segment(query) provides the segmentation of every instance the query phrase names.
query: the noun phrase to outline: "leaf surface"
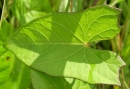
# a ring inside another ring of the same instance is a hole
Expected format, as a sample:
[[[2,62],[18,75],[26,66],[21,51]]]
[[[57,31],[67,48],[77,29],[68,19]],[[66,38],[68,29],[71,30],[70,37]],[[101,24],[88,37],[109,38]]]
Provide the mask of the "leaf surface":
[[[90,85],[80,80],[69,78],[58,77],[50,76],[44,73],[31,69],[30,73],[31,77],[32,84],[35,89],[94,89],[94,85]]]
[[[93,49],[89,47],[89,43],[93,41],[104,40],[112,38],[118,33],[120,32],[120,29],[118,25],[118,19],[119,11],[113,8],[106,6],[99,6],[97,7],[91,8],[82,12],[74,13],[53,13],[39,19],[37,19],[25,25],[10,38],[7,42],[7,48],[13,52],[14,52],[17,57],[26,64],[31,67],[35,69],[46,73],[50,75],[56,76],[60,76],[76,78],[93,84],[98,83],[111,84],[120,85],[119,78],[118,80],[119,72],[118,74],[119,68],[120,67],[121,67],[125,64],[120,57],[113,52],[110,51]]]

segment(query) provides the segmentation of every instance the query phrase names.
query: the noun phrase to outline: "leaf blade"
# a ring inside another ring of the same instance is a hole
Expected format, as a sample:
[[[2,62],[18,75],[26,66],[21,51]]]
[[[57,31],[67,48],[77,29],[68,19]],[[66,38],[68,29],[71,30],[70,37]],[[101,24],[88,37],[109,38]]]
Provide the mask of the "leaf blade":
[[[32,83],[34,88],[37,89],[44,89],[42,88],[46,89],[44,88],[51,89],[77,89],[81,88],[82,89],[87,89],[85,88],[90,89],[95,89],[93,87],[95,86],[91,85],[90,85],[80,80],[69,78],[58,77],[50,76],[44,73],[37,71],[33,69],[31,69],[30,72]]]
[[[117,17],[119,13],[120,12],[116,10],[107,6],[98,6],[100,7],[91,8],[82,12],[75,13],[71,14],[57,13],[51,14],[39,19],[37,19],[29,23],[24,26],[8,40],[7,44],[7,48],[16,54],[19,59],[20,59],[26,64],[31,67],[35,69],[46,73],[50,75],[56,76],[60,76],[76,78],[93,84],[97,83],[101,83],[110,84],[120,85],[119,79],[118,78],[119,72],[118,74],[119,67],[121,67],[126,64],[121,60],[121,58],[114,53],[109,51],[104,51],[100,50],[92,49],[85,45],[87,44],[87,43],[92,41],[99,40],[109,39],[116,35],[120,30],[118,26],[118,19]],[[102,24],[98,24],[94,21],[99,17],[102,19],[98,19]],[[91,27],[92,29],[93,27],[97,29],[98,30],[95,30],[87,29]],[[108,21],[111,21],[113,25],[107,25],[107,23],[111,23]],[[87,15],[89,15],[90,19],[87,17],[86,13],[91,13]],[[107,69],[108,70],[103,70],[102,66]],[[103,18],[98,14],[103,14]],[[95,37],[100,35],[104,37]],[[109,18],[105,19],[107,15],[108,17]],[[94,23],[94,26],[90,26],[93,24]],[[99,73],[96,71],[99,70]],[[101,27],[102,25],[103,24],[103,27]],[[105,34],[108,33],[109,31],[109,34]],[[109,71],[110,73],[107,72]],[[107,77],[105,76],[108,75]]]

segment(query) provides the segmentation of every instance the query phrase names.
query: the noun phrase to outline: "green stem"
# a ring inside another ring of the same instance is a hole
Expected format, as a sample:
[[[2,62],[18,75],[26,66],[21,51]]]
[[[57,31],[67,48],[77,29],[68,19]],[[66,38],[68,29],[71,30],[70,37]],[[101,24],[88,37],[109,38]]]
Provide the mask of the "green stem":
[[[71,4],[73,4],[73,0],[70,0],[70,11],[71,13],[73,9],[73,5]]]
[[[126,89],[130,89],[127,84],[125,80],[124,82],[124,86],[125,84]]]
[[[117,52],[117,48],[115,44],[117,44],[115,42],[115,38],[114,38],[110,40],[111,42],[112,50],[115,52]]]
[[[116,0],[114,1],[109,5],[113,7],[117,2],[119,0]]]
[[[128,25],[130,22],[129,23],[130,18],[130,14],[129,14],[126,19],[125,24],[124,22],[123,29],[124,33],[122,35],[123,43],[125,43],[127,38],[128,31],[129,31],[127,27],[128,27]],[[123,37],[124,37],[124,38],[123,39]]]
[[[128,85],[125,80],[122,79],[123,82],[122,82],[124,86],[124,88],[122,89],[130,89],[128,86]],[[122,77],[122,75],[120,74],[121,79]],[[123,69],[123,68],[122,67],[122,69]]]
[[[67,6],[66,7],[65,12],[69,12],[68,11],[70,4],[70,0],[68,0]]]
[[[4,0],[2,11],[1,17],[0,28],[3,20],[3,16],[4,14],[5,4],[6,0]]]
[[[121,68],[121,72],[122,80],[122,88],[125,89],[124,80],[125,82],[124,76],[124,72],[123,68]]]
[[[118,1],[119,0],[115,0],[109,5],[113,7]]]
[[[114,6],[118,3],[124,0],[114,0],[113,2],[108,5],[112,7]]]

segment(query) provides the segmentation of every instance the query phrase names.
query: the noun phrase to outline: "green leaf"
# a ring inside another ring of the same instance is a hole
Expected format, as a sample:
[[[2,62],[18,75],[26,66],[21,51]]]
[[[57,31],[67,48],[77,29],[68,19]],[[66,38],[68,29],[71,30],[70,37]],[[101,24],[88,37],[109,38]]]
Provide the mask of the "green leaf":
[[[9,77],[11,70],[12,65],[11,65],[14,59],[14,58],[13,54],[2,47],[2,45],[0,45],[0,89],[8,89],[4,87],[6,87],[6,84],[5,84],[7,81]]]
[[[7,21],[3,20],[2,23],[0,30],[0,37],[1,35],[0,40],[0,89],[27,89],[30,84],[30,80],[29,77],[30,79],[29,72],[29,67],[28,67],[23,63],[15,57],[13,53],[9,51],[4,48],[3,49],[3,45],[4,43],[13,32],[13,28],[9,25]]]
[[[95,86],[96,85],[92,85],[84,82],[80,80],[78,80],[76,79],[72,88],[73,89],[96,89]]]
[[[25,23],[37,18],[38,18],[46,14],[46,13],[50,13],[51,12],[51,8],[49,0],[15,0],[13,1],[12,10],[13,14],[14,14],[21,24],[25,24]]]
[[[69,84],[63,77],[53,77],[38,71],[31,69],[30,74],[31,76],[31,80],[34,88],[37,89],[71,89],[71,86],[74,84],[72,83]],[[73,79],[70,80],[73,82]]]
[[[15,57],[11,52],[6,50],[6,52],[4,53],[0,53],[0,65],[1,63],[0,68],[0,89],[27,89],[29,87],[30,83],[29,68],[30,67],[28,67],[19,60],[16,58]],[[4,48],[2,49],[0,45],[0,50],[5,50]]]
[[[7,42],[7,48],[13,52],[19,59],[29,66],[35,69],[46,73],[50,75],[56,76],[60,76],[76,78],[93,84],[97,83],[110,84],[120,85],[119,78],[118,80],[119,72],[118,74],[119,68],[126,64],[121,60],[121,59],[116,53],[109,51],[93,49],[89,47],[89,43],[93,41],[110,39],[120,32],[120,29],[118,25],[118,19],[119,11],[113,8],[106,6],[99,6],[97,7],[91,8],[82,12],[74,13],[54,13],[33,21],[25,25],[11,37],[10,38]]]
[[[1,35],[0,40],[0,44],[2,44],[3,45],[6,40],[14,33],[14,31],[11,25],[5,20],[3,20],[1,24],[0,33],[0,37]]]
[[[37,89],[94,89],[94,88],[91,84],[91,86],[88,84],[80,80],[69,78],[58,77],[50,76],[41,72],[31,69],[30,73],[31,75],[31,80],[34,88]]]

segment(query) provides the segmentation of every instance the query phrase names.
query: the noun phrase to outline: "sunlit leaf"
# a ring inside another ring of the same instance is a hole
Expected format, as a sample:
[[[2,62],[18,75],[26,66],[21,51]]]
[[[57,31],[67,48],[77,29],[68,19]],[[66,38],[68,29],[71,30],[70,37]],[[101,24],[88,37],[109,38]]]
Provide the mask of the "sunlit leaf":
[[[111,84],[120,85],[119,78],[118,80],[119,72],[119,67],[121,67],[126,64],[121,60],[121,58],[115,53],[110,51],[93,49],[89,47],[89,43],[94,41],[103,40],[109,39],[112,38],[120,32],[120,29],[118,25],[118,20],[119,10],[106,6],[101,6],[97,7],[91,8],[82,12],[74,13],[56,13],[50,14],[46,16],[35,20],[25,25],[16,32],[7,42],[7,48],[13,52],[19,59],[29,66],[35,69],[46,73],[50,75],[56,76],[60,76],[76,78],[92,84],[98,83]]]
[[[41,72],[34,70],[31,69],[31,73],[30,71],[31,76],[31,80],[33,85],[35,89],[94,89],[94,85],[90,85],[80,80],[69,78],[58,77],[50,76]]]

